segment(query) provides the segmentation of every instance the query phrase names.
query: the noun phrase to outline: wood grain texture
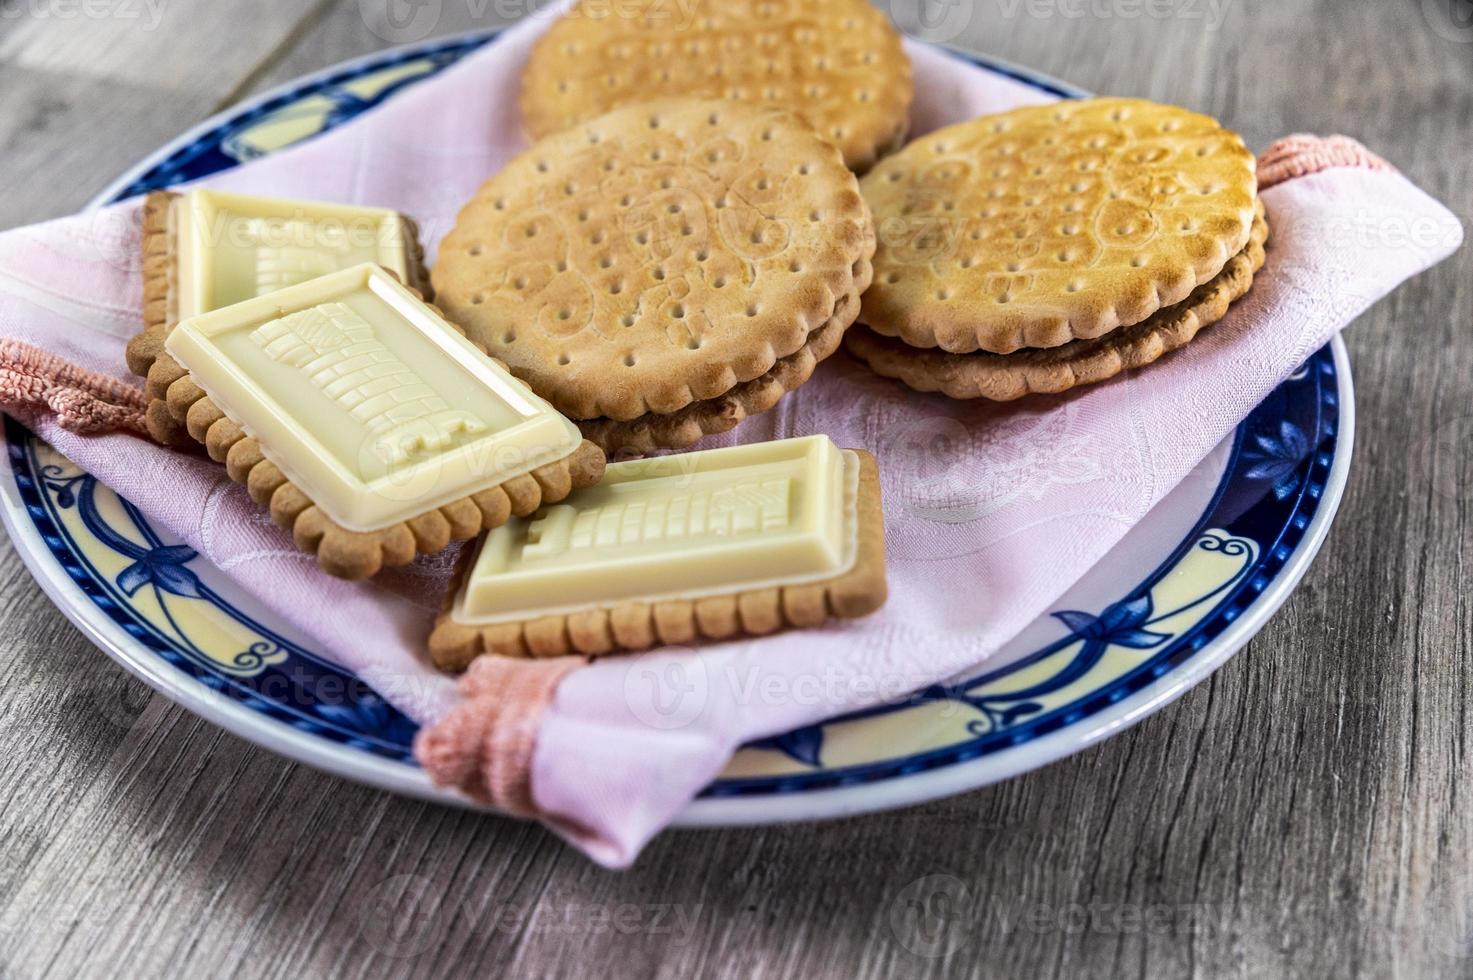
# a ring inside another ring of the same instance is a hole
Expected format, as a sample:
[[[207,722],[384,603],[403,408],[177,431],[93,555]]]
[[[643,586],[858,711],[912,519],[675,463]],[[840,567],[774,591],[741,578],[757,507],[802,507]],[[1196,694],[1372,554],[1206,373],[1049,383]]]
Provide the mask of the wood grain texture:
[[[601,871],[536,827],[389,797],[294,766],[201,722],[122,675],[51,607],[7,545],[0,545],[0,692],[0,977],[506,975],[754,976],[1456,976],[1473,969],[1456,931],[1459,905],[1473,898],[1473,794],[1469,794],[1473,645],[1473,252],[1467,250],[1375,306],[1348,334],[1359,396],[1357,461],[1337,527],[1303,586],[1247,650],[1173,706],[1091,751],[1002,785],[897,813],[815,825],[667,834],[625,875]],[[1473,207],[1473,48],[1433,4],[1236,0],[1161,3],[985,0],[948,6],[926,0],[929,15],[961,9],[968,20],[949,40],[1060,75],[1092,90],[1178,102],[1223,117],[1257,147],[1288,131],[1344,132],[1362,139],[1467,218]],[[228,99],[388,43],[365,26],[357,0],[176,3],[154,33],[22,18],[0,33],[0,226],[68,212],[140,156]],[[446,0],[435,34],[491,24],[505,5]],[[892,924],[892,910],[930,898],[934,932]],[[903,23],[917,24],[912,0],[892,0]]]
[[[0,197],[0,227],[6,228],[75,211],[135,161],[247,93],[256,75],[268,72],[294,40],[312,28],[338,0],[264,0],[249,4],[208,4],[177,0],[13,0],[0,5],[0,156],[7,170],[7,193]]]

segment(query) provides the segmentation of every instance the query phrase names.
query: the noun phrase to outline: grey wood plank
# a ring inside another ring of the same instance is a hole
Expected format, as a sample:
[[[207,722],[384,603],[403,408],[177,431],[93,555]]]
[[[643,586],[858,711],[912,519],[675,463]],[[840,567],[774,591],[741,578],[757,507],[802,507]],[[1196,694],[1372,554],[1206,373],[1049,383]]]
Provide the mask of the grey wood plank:
[[[0,21],[0,152],[6,163],[6,194],[0,198],[0,229],[73,212],[132,163],[218,110],[255,71],[269,70],[279,49],[316,21],[337,0],[264,0],[251,4],[209,4],[168,0],[28,0],[4,4]]]
[[[287,82],[313,70],[368,53],[472,31],[491,31],[515,24],[523,11],[541,9],[546,6],[545,0],[434,0],[413,7],[399,7],[399,20],[385,21],[386,0],[366,0],[362,3],[335,3],[320,21],[271,71],[260,78],[256,90]],[[396,29],[395,22],[405,26]]]
[[[291,765],[198,721],[125,679],[50,608],[9,550],[0,551],[0,615],[11,655],[0,661],[0,859],[0,976],[152,975],[351,976],[458,974],[720,976],[1460,976],[1471,968],[1457,932],[1456,906],[1473,892],[1473,812],[1468,793],[1473,570],[1473,338],[1472,258],[1465,252],[1376,306],[1349,333],[1359,395],[1358,458],[1338,526],[1300,591],[1246,651],[1174,706],[1089,752],[999,786],[904,811],[833,823],[665,835],[629,874],[604,873],[531,826],[399,800]],[[1382,152],[1465,218],[1473,211],[1473,57],[1431,5],[1228,1],[1219,24],[1189,15],[1204,5],[1178,0],[1168,17],[1126,16],[1132,5],[988,1],[949,40],[1052,72],[1095,90],[1177,101],[1222,116],[1258,145],[1289,130],[1348,131]],[[209,16],[233,30],[192,65],[245,48],[228,83],[202,95],[169,69],[138,82],[121,67],[165,48],[125,31],[85,50],[0,37],[0,162],[25,182],[0,216],[62,212],[140,154],[228,98],[390,43],[365,26],[357,0],[297,9],[275,23],[218,0]],[[897,903],[951,891],[960,899],[930,934],[891,919]],[[37,162],[73,155],[87,126],[112,134],[63,180],[42,180]],[[467,0],[445,0],[437,34],[487,24]]]

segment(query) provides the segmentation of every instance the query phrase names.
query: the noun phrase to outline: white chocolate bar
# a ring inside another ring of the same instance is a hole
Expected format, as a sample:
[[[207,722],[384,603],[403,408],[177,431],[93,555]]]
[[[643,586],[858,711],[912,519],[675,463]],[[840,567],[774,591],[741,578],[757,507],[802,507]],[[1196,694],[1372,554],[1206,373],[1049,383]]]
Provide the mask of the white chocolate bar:
[[[852,570],[857,557],[859,464],[855,454],[838,448],[824,435],[611,464],[602,482],[525,518],[490,531],[453,606],[451,618],[467,626],[522,621],[630,602],[655,603],[829,580]]]
[[[412,292],[376,265],[366,264],[182,321],[167,338],[166,347],[227,416],[260,441],[263,452],[335,522],[355,532],[382,529],[569,456],[582,442],[576,427],[475,347]]]
[[[221,308],[367,262],[380,264],[408,282],[409,247],[401,214],[387,209],[259,197],[205,190],[190,190],[179,195],[171,204],[170,223],[178,255],[175,288],[170,292],[175,306],[171,320],[179,320]]]

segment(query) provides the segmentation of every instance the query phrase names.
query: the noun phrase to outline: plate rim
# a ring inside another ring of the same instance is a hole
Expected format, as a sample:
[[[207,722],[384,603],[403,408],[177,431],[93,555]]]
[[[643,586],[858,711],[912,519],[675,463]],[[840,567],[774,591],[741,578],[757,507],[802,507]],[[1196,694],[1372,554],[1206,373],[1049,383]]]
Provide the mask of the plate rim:
[[[291,762],[302,762],[330,775],[346,778],[406,795],[471,807],[474,803],[457,792],[435,786],[421,769],[363,752],[346,751],[344,747],[263,717],[245,705],[217,695],[210,687],[186,675],[112,622],[54,558],[35,522],[16,520],[29,509],[21,498],[11,456],[13,445],[8,434],[0,431],[0,443],[5,451],[0,462],[0,520],[10,537],[15,552],[50,601],[93,645],[156,693],[184,707],[191,713]]]
[[[1252,604],[1214,639],[1165,676],[1172,682],[1163,687],[1149,686],[1074,723],[1006,749],[931,769],[857,784],[783,795],[699,797],[684,811],[676,825],[694,827],[749,826],[831,819],[914,806],[990,786],[1068,758],[1137,724],[1176,701],[1208,678],[1245,647],[1292,596],[1316,559],[1328,536],[1346,491],[1355,444],[1355,398],[1349,353],[1340,333],[1329,344],[1336,368],[1338,409],[1335,452],[1316,510],[1283,570]],[[807,805],[817,797],[827,805],[821,808]]]
[[[1354,388],[1348,354],[1339,334],[1330,343],[1335,366],[1339,416],[1335,453],[1318,506],[1286,566],[1240,618],[1168,674],[1170,685],[1152,685],[1045,735],[965,761],[860,783],[785,793],[703,796],[692,801],[672,825],[690,827],[745,826],[833,818],[920,804],[999,782],[1062,759],[1124,730],[1161,709],[1210,676],[1252,639],[1295,591],[1327,538],[1345,491],[1354,447]],[[347,748],[266,718],[185,675],[107,617],[55,559],[34,522],[16,519],[24,510],[9,452],[5,453],[2,519],[22,560],[49,599],[93,644],[156,692],[251,743],[324,772],[411,797],[485,810],[458,792],[434,786],[421,768]],[[505,29],[480,29],[373,52],[292,79],[211,116],[152,153],[109,184],[85,209],[96,209],[127,190],[159,164],[225,126],[272,103],[360,69],[381,69],[494,38]],[[931,45],[1026,83],[1065,95],[1087,95],[1081,88],[1016,64],[949,45]]]

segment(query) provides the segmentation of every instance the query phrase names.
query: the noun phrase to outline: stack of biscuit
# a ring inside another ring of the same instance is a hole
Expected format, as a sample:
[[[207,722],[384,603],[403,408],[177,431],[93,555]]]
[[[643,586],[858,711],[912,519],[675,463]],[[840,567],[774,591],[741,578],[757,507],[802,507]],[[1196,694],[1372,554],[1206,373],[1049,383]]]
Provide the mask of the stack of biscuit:
[[[1262,263],[1268,230],[1256,191],[1255,160],[1239,136],[1204,115],[1140,100],[1103,98],[1024,108],[967,122],[926,136],[876,167],[861,183],[879,229],[875,282],[863,299],[862,327],[849,332],[845,346],[877,372],[920,390],[965,399],[1011,400],[1033,393],[1057,393],[1143,366],[1187,343],[1246,292]]]
[[[643,454],[664,448],[682,448],[766,409],[810,378],[817,363],[837,350],[870,282],[875,233],[868,209],[839,151],[791,113],[743,103],[684,99],[651,102],[615,111],[540,141],[482,187],[443,242],[432,276],[438,302],[450,318],[609,453]]]
[[[610,454],[633,455],[683,448],[766,410],[810,378],[817,364],[838,350],[871,281],[875,228],[854,177],[904,142],[914,85],[899,35],[881,12],[863,0],[697,0],[681,5],[637,4],[620,7],[584,0],[559,19],[535,45],[524,73],[521,100],[526,128],[537,143],[480,189],[442,245],[433,276],[438,301],[457,323]]]

